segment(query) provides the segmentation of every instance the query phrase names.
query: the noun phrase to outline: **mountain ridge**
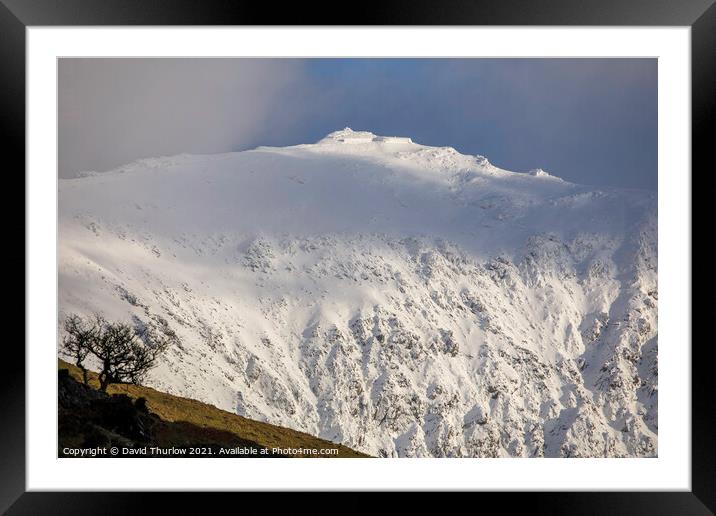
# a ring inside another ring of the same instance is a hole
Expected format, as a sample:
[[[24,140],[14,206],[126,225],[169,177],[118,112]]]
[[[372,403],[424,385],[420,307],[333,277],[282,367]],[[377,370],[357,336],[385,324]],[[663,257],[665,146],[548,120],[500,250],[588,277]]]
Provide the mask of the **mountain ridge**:
[[[110,173],[60,182],[60,311],[87,313],[98,309],[112,317],[169,327],[182,336],[182,349],[171,350],[150,379],[152,386],[205,401],[237,413],[306,431],[380,456],[655,456],[658,430],[656,199],[652,193],[583,187],[541,173],[516,173],[498,169],[482,156],[465,156],[448,147],[429,147],[406,140],[343,129],[315,143],[282,148],[263,147],[239,153],[140,160]]]

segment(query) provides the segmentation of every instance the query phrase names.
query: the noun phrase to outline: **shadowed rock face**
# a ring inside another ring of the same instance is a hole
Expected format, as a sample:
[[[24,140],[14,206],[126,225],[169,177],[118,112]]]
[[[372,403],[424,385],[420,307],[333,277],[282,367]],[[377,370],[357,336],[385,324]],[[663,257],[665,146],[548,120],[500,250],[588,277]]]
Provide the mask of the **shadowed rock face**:
[[[246,416],[305,431],[380,456],[655,456],[657,451],[658,422],[656,196],[634,191],[604,191],[567,183],[540,170],[518,174],[496,168],[483,156],[465,156],[450,148],[426,147],[413,142],[344,130],[331,134],[316,144],[212,156],[180,156],[139,161],[112,172],[60,182],[60,310],[84,313],[101,310],[109,317],[169,327],[181,336],[182,345],[168,352],[149,380],[156,388],[204,401]]]

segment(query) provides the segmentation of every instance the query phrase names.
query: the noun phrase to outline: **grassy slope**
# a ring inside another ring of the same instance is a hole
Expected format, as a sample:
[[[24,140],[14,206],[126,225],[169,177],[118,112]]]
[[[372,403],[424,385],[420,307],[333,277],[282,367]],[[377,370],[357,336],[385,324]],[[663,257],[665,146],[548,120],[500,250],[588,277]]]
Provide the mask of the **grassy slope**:
[[[253,441],[268,448],[278,447],[307,448],[339,448],[338,457],[368,457],[368,455],[353,450],[345,446],[333,443],[302,432],[249,419],[191,399],[174,396],[145,386],[121,384],[123,385],[110,385],[107,390],[108,394],[125,394],[134,399],[141,397],[146,399],[149,410],[165,421],[174,422],[186,422],[205,429],[209,433],[221,433],[228,432],[242,439]],[[58,358],[58,368],[69,370],[72,377],[81,382],[82,374],[79,368]],[[98,388],[97,373],[89,372],[90,386]]]

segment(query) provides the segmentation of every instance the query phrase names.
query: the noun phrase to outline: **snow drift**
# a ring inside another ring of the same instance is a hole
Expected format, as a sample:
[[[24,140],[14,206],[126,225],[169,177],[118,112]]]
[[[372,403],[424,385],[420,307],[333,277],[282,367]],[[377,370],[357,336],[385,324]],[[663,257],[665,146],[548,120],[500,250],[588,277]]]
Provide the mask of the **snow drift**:
[[[149,379],[151,387],[203,401],[248,417],[305,431],[378,456],[564,457],[657,455],[657,256],[656,195],[644,192],[597,189],[571,184],[538,169],[527,173],[509,172],[492,165],[486,158],[413,143],[409,138],[387,137],[344,129],[311,144],[216,155],[184,155],[141,160],[112,171],[59,182],[59,313],[101,311],[109,318],[172,328],[182,342],[168,351]]]

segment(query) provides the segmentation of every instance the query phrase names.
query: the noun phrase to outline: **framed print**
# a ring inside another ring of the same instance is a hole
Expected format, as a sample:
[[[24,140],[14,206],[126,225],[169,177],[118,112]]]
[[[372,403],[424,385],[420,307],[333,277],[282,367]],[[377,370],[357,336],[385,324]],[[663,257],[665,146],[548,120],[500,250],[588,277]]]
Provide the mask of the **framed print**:
[[[26,175],[26,353],[9,360],[2,453],[2,507],[10,512],[136,513],[149,492],[216,491],[526,491],[525,503],[559,513],[710,514],[714,507],[708,347],[691,338],[691,170],[705,166],[709,126],[713,124],[716,11],[710,2],[594,3],[542,2],[526,8],[513,2],[398,6],[394,1],[356,13],[352,20],[312,18],[292,7],[277,13],[249,4],[4,1],[2,5],[5,138]]]

